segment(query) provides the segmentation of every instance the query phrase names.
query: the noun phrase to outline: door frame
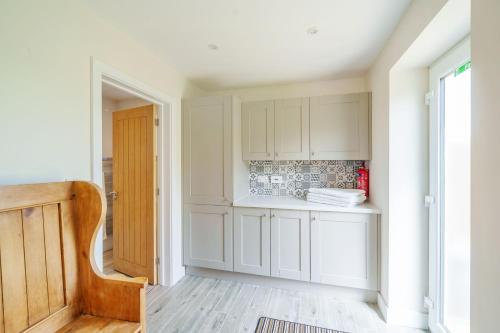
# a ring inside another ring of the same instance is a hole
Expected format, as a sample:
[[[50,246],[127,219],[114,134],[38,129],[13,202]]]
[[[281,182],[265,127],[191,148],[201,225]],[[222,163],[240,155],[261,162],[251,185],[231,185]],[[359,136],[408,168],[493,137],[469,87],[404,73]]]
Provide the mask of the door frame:
[[[90,153],[91,167],[91,180],[103,188],[102,169],[102,84],[106,83],[126,92],[157,105],[157,114],[159,121],[159,125],[157,129],[157,154],[158,158],[157,171],[157,185],[159,189],[159,195],[157,201],[157,229],[156,233],[157,249],[157,257],[160,258],[157,269],[157,278],[160,285],[169,286],[173,284],[172,235],[172,188],[173,174],[172,157],[173,145],[172,112],[175,108],[175,99],[162,93],[91,57],[91,149]],[[103,234],[101,225],[94,245],[96,256],[94,260],[98,267],[103,271]]]
[[[442,129],[441,114],[442,110],[441,85],[441,79],[454,71],[457,67],[471,59],[470,52],[470,36],[467,36],[430,66],[429,71],[429,84],[430,88],[429,109],[429,183],[430,198],[434,198],[429,203],[429,299],[426,304],[429,309],[429,327],[431,332],[440,333],[448,333],[448,330],[441,324],[442,316],[442,298],[443,292],[441,282],[441,276],[443,268],[441,249],[441,219],[442,215],[440,202],[443,185],[439,175],[442,167],[441,138]]]

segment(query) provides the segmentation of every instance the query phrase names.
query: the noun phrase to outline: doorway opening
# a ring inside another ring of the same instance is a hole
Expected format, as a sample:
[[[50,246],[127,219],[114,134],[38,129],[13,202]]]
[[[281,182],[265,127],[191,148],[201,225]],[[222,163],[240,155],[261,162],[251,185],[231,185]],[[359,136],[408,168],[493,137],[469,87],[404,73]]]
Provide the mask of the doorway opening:
[[[430,296],[432,300],[430,311],[430,327],[433,332],[446,333],[470,333],[470,251],[471,157],[470,149],[471,143],[471,80],[470,41],[466,40],[452,50],[431,67],[431,86],[434,96],[431,106],[430,158],[431,194],[435,199],[430,211]]]
[[[157,284],[156,256],[156,232],[157,192],[159,188],[157,182],[156,111],[160,106],[149,101],[131,94],[105,82],[102,85],[102,144],[103,188],[106,194],[107,210],[103,235],[103,273],[109,274],[121,273],[130,276],[147,276],[150,284]]]
[[[145,258],[139,247],[136,251],[135,245],[143,244],[145,234],[133,237],[142,241],[133,243],[135,249],[131,249],[131,234],[122,238],[123,249],[128,248],[128,255],[124,257],[129,269],[126,274],[134,276],[148,276],[149,283],[170,286],[174,281],[172,274],[174,273],[172,255],[172,178],[172,154],[173,148],[172,113],[176,103],[172,98],[129,77],[113,68],[91,58],[92,73],[91,152],[91,180],[105,190],[105,164],[103,160],[113,149],[113,145],[105,147],[104,136],[106,124],[109,133],[109,123],[121,112],[115,111],[105,115],[105,109],[125,108],[120,119],[125,119],[124,114],[133,119],[139,111],[144,115],[143,120],[128,121],[128,127],[123,121],[121,130],[112,132],[121,134],[122,139],[126,133],[124,127],[129,130],[128,137],[131,138],[130,132],[133,126],[134,136],[134,146],[127,149],[121,148],[122,153],[140,151],[135,146],[142,146],[142,140],[146,140],[151,153],[145,157],[143,152],[136,156],[135,164],[141,167],[152,159],[153,172],[148,172],[155,177],[145,191],[149,194],[154,191],[152,209],[143,209],[143,201],[139,201],[139,208],[132,214],[127,210],[123,213],[123,208],[119,209],[127,219],[123,226],[127,226],[135,232],[144,220],[155,221],[151,227],[154,232],[153,237],[147,238],[145,242],[150,248]],[[96,234],[94,245],[94,263],[104,273],[104,252],[112,247],[114,251],[116,247],[117,225],[111,227],[113,241],[106,239],[105,222]],[[113,201],[113,207],[122,199],[122,204],[129,208],[137,202],[136,198],[123,193],[123,197],[113,188],[109,191],[109,185],[105,192],[116,192],[108,194],[111,200],[114,195],[118,199]],[[143,271],[133,270],[134,260],[143,264],[145,260],[157,272],[147,274]],[[118,103],[107,104],[104,98],[113,94]],[[134,175],[133,180],[142,178],[135,172],[127,173],[127,177]],[[140,215],[153,212],[153,216],[146,219]],[[157,132],[143,136],[147,128]],[[129,170],[126,164],[122,162],[122,170]],[[111,173],[116,174],[117,169],[113,168]],[[126,161],[131,161],[130,153]],[[144,121],[148,124],[143,129]],[[107,260],[112,252],[108,252]],[[128,247],[125,242],[128,238]],[[121,140],[126,144],[129,142]]]

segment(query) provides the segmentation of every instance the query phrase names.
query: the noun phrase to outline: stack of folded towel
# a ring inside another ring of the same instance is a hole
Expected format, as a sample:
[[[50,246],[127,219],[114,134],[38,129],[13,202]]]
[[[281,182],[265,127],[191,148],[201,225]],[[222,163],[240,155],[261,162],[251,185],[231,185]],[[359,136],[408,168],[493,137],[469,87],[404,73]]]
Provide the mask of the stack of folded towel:
[[[307,197],[307,201],[319,203],[328,204],[345,207],[349,207],[357,205],[363,203],[366,199],[364,190],[352,189],[323,188],[318,189],[316,188],[311,188],[308,192]]]

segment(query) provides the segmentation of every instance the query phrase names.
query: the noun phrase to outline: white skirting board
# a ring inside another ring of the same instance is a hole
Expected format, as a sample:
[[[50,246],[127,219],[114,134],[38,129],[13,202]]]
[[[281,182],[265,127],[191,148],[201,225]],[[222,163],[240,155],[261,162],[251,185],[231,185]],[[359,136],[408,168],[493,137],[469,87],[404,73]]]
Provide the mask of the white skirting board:
[[[380,293],[378,293],[377,298],[377,305],[386,323],[390,325],[410,327],[412,328],[425,329],[425,330],[429,329],[428,322],[428,314],[416,311],[412,311],[407,309],[403,309],[392,307],[388,307],[384,299]]]
[[[377,291],[367,290],[318,284],[310,282],[290,280],[286,279],[240,273],[202,268],[186,266],[186,274],[211,278],[236,281],[251,284],[283,289],[321,294],[322,295],[327,295],[334,298],[359,301],[376,304],[377,300]]]

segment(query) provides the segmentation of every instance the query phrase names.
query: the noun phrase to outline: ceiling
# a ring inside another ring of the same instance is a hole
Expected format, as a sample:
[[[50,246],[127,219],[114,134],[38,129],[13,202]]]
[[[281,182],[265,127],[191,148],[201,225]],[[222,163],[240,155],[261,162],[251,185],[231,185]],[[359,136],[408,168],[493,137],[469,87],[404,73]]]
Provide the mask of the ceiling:
[[[166,0],[86,0],[90,7],[100,16],[131,35],[165,59],[201,88],[211,90],[293,82],[333,79],[364,74],[373,62],[412,0]],[[307,34],[310,28],[318,30],[316,34]],[[217,50],[210,49],[209,44],[217,45]]]

